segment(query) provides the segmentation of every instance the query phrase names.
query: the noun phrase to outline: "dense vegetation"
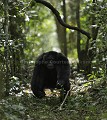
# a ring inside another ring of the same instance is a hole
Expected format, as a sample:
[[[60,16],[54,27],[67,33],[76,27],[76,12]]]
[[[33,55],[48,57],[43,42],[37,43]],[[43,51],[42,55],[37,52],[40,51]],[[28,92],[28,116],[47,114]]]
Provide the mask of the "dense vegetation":
[[[80,30],[67,27],[63,27],[58,21],[56,15],[51,12],[51,9],[46,8],[46,4],[42,4],[41,0],[1,0],[0,3],[0,120],[65,120],[107,120],[107,41],[107,0],[57,0],[59,1],[51,0],[45,0],[48,2],[59,12],[63,22],[64,22],[71,27],[75,27]],[[71,66],[71,75],[70,79],[71,85],[71,94],[67,101],[63,105],[62,109],[59,109],[61,103],[59,101],[59,93],[56,89],[53,93],[46,89],[47,97],[43,99],[38,99],[33,97],[30,87],[30,83],[32,78],[32,72],[34,67],[35,59],[42,53],[51,50],[61,52],[67,56],[70,62]],[[86,34],[81,34],[82,29]]]

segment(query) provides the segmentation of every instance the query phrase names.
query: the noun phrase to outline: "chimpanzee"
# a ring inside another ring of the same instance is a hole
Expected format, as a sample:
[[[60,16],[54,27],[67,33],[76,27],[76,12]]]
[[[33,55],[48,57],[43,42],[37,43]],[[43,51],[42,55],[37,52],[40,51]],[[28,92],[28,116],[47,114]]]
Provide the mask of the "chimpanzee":
[[[45,95],[44,89],[48,88],[49,89],[55,89],[53,88],[63,89],[64,91],[64,97],[66,94],[68,90],[69,92],[70,88],[70,84],[69,80],[70,72],[70,67],[68,59],[61,53],[58,53],[54,51],[51,51],[44,53],[37,58],[35,65],[32,79],[31,84],[31,90],[32,90],[34,95],[39,98],[43,98]],[[59,99],[62,101],[62,98]]]

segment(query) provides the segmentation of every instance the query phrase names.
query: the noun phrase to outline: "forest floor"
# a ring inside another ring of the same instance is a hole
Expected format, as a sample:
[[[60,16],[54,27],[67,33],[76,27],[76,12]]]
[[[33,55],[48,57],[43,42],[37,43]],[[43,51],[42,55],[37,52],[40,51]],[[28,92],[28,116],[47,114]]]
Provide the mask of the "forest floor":
[[[97,89],[92,89],[89,91],[86,89],[84,89],[88,87],[87,86],[79,85],[75,85],[73,84],[71,91],[71,95],[66,102],[63,107],[61,111],[59,108],[61,104],[58,95],[50,95],[50,93],[49,91],[45,92],[47,93],[47,96],[46,97],[42,99],[38,99],[36,98],[30,93],[26,91],[21,95],[13,95],[1,100],[0,103],[0,120],[107,120],[107,87],[103,88],[101,87],[95,88]]]

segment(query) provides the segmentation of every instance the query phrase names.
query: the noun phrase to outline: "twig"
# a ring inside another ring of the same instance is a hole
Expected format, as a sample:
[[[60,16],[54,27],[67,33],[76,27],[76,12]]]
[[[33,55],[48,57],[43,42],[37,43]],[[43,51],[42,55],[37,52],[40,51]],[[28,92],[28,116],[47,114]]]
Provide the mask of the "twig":
[[[31,0],[26,7],[25,6],[22,10],[18,11],[21,12],[25,10],[27,8],[28,8],[32,1],[33,0]]]
[[[71,91],[72,87],[71,87],[69,91],[67,91],[67,93],[64,99],[59,108],[59,110],[62,110],[62,108],[68,96],[70,91]]]

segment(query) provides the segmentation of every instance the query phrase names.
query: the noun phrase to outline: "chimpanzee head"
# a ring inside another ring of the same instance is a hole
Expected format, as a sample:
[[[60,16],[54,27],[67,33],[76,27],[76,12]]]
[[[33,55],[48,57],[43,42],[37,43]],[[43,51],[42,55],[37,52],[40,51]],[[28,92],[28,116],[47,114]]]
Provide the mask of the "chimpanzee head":
[[[45,66],[49,69],[54,69],[55,67],[56,62],[57,58],[57,53],[53,51],[52,51],[45,53],[43,56],[43,61]]]

